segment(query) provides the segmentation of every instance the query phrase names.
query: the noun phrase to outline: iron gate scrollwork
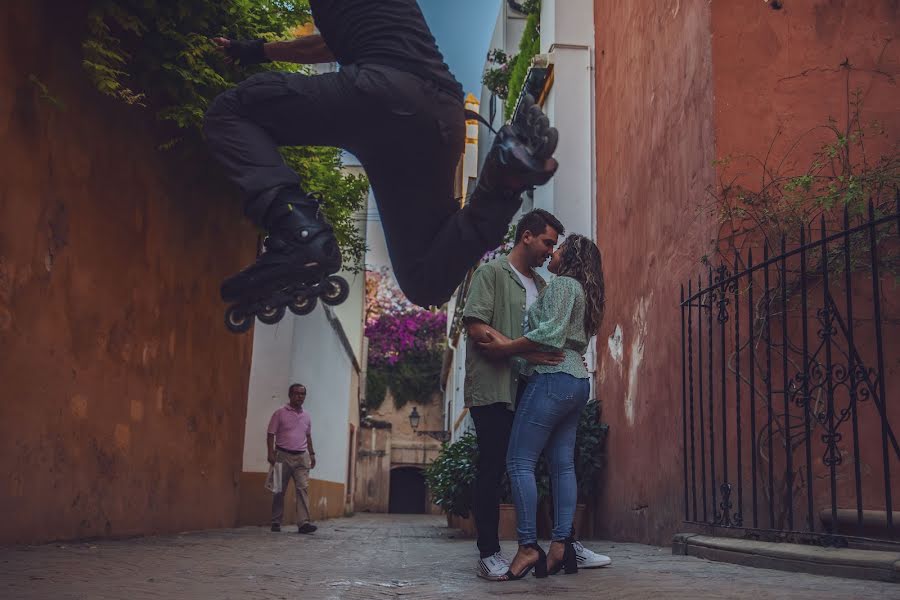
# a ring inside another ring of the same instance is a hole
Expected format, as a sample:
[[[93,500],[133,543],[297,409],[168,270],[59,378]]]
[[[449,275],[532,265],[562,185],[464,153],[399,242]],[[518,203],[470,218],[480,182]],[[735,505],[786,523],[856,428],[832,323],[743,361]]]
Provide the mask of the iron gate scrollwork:
[[[761,262],[755,263],[752,250],[744,257],[735,252],[733,264],[711,267],[681,288],[682,334],[682,446],[684,521],[714,528],[742,528],[746,533],[774,539],[798,537],[817,543],[842,545],[855,538],[900,539],[892,502],[897,492],[900,449],[892,422],[900,422],[900,390],[900,322],[897,318],[899,293],[897,279],[883,272],[883,267],[900,264],[900,196],[892,214],[878,214],[872,202],[863,223],[852,227],[847,209],[835,232],[828,232],[824,216],[816,228],[800,227],[798,243],[789,248],[784,237],[776,250],[763,243]]]

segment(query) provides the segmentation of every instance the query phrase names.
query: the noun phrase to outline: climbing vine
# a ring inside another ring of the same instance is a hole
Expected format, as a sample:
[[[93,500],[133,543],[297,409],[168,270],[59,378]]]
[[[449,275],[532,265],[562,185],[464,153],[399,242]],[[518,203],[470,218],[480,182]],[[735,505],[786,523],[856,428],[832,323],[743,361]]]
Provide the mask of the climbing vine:
[[[210,102],[219,94],[254,73],[270,69],[299,72],[307,67],[282,63],[248,66],[228,65],[209,38],[220,35],[234,39],[287,39],[311,19],[307,0],[182,0],[178,2],[163,0],[93,0],[88,17],[87,35],[82,44],[84,69],[100,92],[137,109],[152,111],[159,120],[167,125],[160,149],[169,149],[180,144],[200,143],[202,119]],[[283,148],[283,155],[288,165],[295,169],[308,189],[322,193],[324,200],[323,211],[332,224],[349,268],[360,268],[365,250],[365,243],[353,215],[364,206],[368,190],[366,178],[342,173],[341,151],[333,148],[304,148]]]
[[[712,240],[717,259],[733,270],[743,266],[732,264],[735,256],[744,256],[748,248],[766,243],[773,250],[779,247],[782,237],[790,248],[800,242],[800,230],[818,227],[823,220],[829,230],[840,228],[846,207],[851,228],[868,220],[868,202],[874,203],[876,217],[895,210],[900,180],[900,143],[891,139],[880,122],[865,120],[862,91],[849,89],[850,66],[846,66],[848,83],[845,92],[845,109],[848,116],[843,124],[830,116],[824,124],[812,128],[788,144],[788,151],[780,157],[770,153],[765,157],[728,157],[715,161],[720,181],[711,192],[712,202],[710,207],[718,223],[717,239]],[[795,158],[790,154],[811,135],[822,135],[824,140],[800,171],[787,168]],[[851,268],[856,271],[868,268],[868,242],[865,234],[851,236]],[[900,258],[895,250],[881,256],[883,271],[900,277]],[[839,275],[844,261],[828,259],[829,270]],[[756,185],[751,185],[747,164],[760,173]],[[811,250],[813,264],[824,259]],[[875,143],[883,149],[877,154],[872,151]],[[711,257],[703,256],[700,261],[708,265]],[[780,136],[779,131],[771,142],[773,147]]]
[[[525,28],[519,46],[519,51],[509,69],[508,92],[505,108],[507,116],[512,116],[533,59],[540,51],[540,7],[536,2],[527,18]]]

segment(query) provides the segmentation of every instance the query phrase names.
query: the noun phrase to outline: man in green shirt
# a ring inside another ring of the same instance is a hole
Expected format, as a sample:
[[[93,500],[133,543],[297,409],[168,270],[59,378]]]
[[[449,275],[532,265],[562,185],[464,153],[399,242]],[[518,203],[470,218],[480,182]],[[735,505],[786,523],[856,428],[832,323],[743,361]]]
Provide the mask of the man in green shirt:
[[[538,364],[557,364],[564,358],[561,352],[539,352],[494,363],[478,352],[476,342],[486,339],[485,332],[492,329],[512,339],[522,336],[526,310],[546,284],[534,269],[543,265],[551,255],[560,235],[564,234],[564,227],[551,213],[537,208],[522,217],[516,226],[515,245],[509,254],[481,266],[475,271],[465,303],[464,318],[467,334],[464,398],[475,425],[479,451],[478,471],[476,476],[474,509],[480,555],[478,575],[488,579],[499,579],[508,569],[508,561],[501,555],[498,535],[500,488],[514,412],[514,406],[519,384],[524,382],[522,374],[525,361]]]

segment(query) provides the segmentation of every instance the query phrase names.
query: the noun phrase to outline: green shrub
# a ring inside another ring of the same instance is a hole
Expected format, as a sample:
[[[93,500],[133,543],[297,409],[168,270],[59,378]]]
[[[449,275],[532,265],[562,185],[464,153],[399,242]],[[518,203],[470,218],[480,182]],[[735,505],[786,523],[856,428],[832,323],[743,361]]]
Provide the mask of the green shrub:
[[[82,43],[83,66],[98,91],[140,110],[151,110],[159,121],[170,125],[159,129],[166,134],[159,142],[159,149],[170,149],[178,145],[200,145],[202,120],[209,104],[217,95],[254,73],[270,69],[298,72],[309,69],[298,65],[279,63],[252,66],[228,65],[210,38],[218,35],[235,39],[290,39],[296,28],[310,20],[308,0],[93,0],[89,11],[86,36]],[[288,165],[295,170],[308,190],[320,192],[324,197],[323,211],[332,224],[349,269],[360,270],[364,258],[365,242],[353,217],[365,204],[368,191],[367,178],[343,174],[341,170],[341,152],[337,148],[284,148],[282,153]]]
[[[519,46],[519,52],[510,68],[509,75],[508,94],[505,107],[507,117],[511,117],[515,108],[533,59],[540,51],[540,12],[533,12],[527,18],[526,25]]]
[[[454,443],[444,444],[438,456],[425,470],[425,478],[434,504],[442,508],[443,512],[464,518],[468,517],[472,509],[478,452],[476,437],[473,432],[467,432]]]

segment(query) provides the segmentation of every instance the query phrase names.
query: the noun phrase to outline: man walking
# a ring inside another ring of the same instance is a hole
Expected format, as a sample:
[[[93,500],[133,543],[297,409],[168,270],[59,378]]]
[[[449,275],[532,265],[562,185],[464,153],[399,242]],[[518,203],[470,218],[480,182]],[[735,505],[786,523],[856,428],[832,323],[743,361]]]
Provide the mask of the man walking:
[[[289,479],[293,479],[296,493],[296,513],[298,533],[307,534],[316,531],[317,527],[310,523],[308,488],[309,470],[315,467],[316,462],[311,433],[311,420],[309,414],[302,409],[307,393],[305,386],[295,383],[289,387],[289,403],[276,411],[271,417],[267,432],[267,456],[269,464],[282,463],[281,492],[273,494],[271,531],[276,532],[281,531],[281,523],[284,512],[284,496]]]
[[[535,270],[547,261],[565,228],[553,214],[541,209],[535,209],[522,216],[516,227],[514,247],[509,254],[481,266],[475,271],[466,301],[464,316],[467,334],[464,398],[474,422],[479,450],[478,470],[476,475],[474,509],[480,557],[477,567],[479,577],[497,581],[507,573],[509,562],[501,553],[498,534],[500,486],[504,471],[517,394],[524,390],[526,382],[522,373],[525,361],[537,364],[558,364],[564,358],[561,352],[536,352],[500,363],[490,361],[477,350],[477,341],[487,340],[485,332],[493,329],[511,339],[523,336],[526,312],[546,284]],[[587,568],[609,564],[609,558],[592,552],[576,541],[578,565]]]

